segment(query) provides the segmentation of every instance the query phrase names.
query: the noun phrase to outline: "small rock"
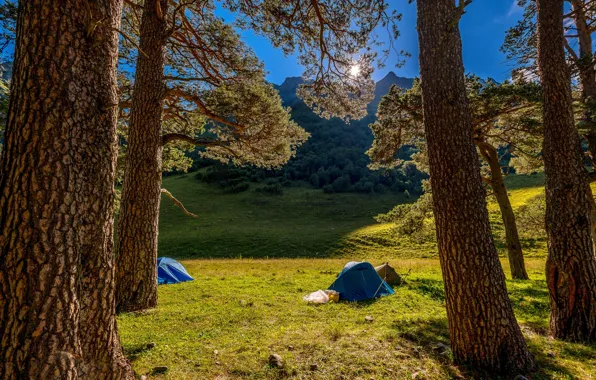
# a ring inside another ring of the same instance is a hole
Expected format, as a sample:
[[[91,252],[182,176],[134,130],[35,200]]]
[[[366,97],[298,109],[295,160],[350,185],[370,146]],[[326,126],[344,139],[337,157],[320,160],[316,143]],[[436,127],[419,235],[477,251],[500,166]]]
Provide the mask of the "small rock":
[[[385,370],[389,373],[392,373],[394,371],[392,369],[388,368]]]
[[[318,365],[316,364],[311,364],[310,366],[310,370],[313,371],[317,371],[318,369]]]
[[[218,361],[215,362],[216,365],[220,365],[220,362]]]
[[[151,343],[147,343],[146,348],[147,349],[152,349],[156,347],[156,343],[154,342],[149,342]]]
[[[291,345],[288,346],[288,351],[294,351],[294,347]]]
[[[547,351],[547,356],[551,358],[555,358],[555,356],[554,352],[550,351],[548,353]]]
[[[365,319],[366,322],[373,322],[374,320],[375,319],[371,316],[366,316]]]
[[[214,350],[213,353],[214,355],[218,355],[219,354],[218,350]]]
[[[448,346],[442,343],[438,343],[434,348],[435,350],[440,352],[441,353],[450,349]]]
[[[284,366],[282,357],[279,355],[274,353],[269,356],[268,362],[271,367],[276,368],[283,368],[283,366]]]
[[[154,367],[152,371],[155,374],[162,374],[167,372],[168,371],[168,367],[166,366],[157,366],[159,367]]]
[[[140,380],[147,380],[147,376],[145,375],[141,375],[140,378]]]

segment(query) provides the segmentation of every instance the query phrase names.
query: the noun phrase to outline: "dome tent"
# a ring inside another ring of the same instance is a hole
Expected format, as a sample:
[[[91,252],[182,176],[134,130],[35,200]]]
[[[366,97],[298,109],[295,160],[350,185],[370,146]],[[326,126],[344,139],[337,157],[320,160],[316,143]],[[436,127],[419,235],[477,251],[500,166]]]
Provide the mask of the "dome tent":
[[[328,289],[340,292],[340,299],[350,301],[358,301],[394,294],[393,290],[377,273],[372,265],[367,262],[349,262],[338,276],[334,283]]]
[[[375,267],[375,271],[378,273],[381,278],[385,280],[386,283],[392,286],[398,286],[404,284],[404,280],[401,277],[395,270],[395,269],[386,262],[386,263],[379,266]]]
[[[182,264],[175,260],[170,258],[165,257],[157,258],[158,274],[158,284],[171,284],[194,280],[188,273]]]

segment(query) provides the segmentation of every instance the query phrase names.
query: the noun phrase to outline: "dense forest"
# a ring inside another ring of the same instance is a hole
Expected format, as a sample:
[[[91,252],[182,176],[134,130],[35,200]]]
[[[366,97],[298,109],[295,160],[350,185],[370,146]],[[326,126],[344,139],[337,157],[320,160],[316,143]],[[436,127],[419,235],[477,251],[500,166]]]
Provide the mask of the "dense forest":
[[[392,71],[376,84],[373,101],[367,107],[368,113],[364,118],[347,123],[339,118],[326,119],[317,115],[297,95],[298,86],[304,82],[300,77],[288,77],[282,84],[276,87],[285,106],[291,108],[291,118],[300,126],[310,133],[310,137],[302,146],[297,149],[296,156],[290,159],[288,163],[276,170],[267,170],[249,166],[241,167],[230,167],[200,157],[200,149],[190,154],[194,161],[193,169],[207,167],[197,175],[205,181],[218,184],[228,192],[240,192],[248,189],[248,182],[265,182],[258,189],[274,193],[282,191],[283,187],[306,183],[327,193],[344,192],[379,193],[390,191],[405,192],[413,196],[422,194],[422,180],[428,177],[409,162],[400,168],[373,170],[369,169],[370,160],[366,153],[374,138],[368,125],[376,120],[376,110],[382,96],[388,93],[390,87],[394,85],[405,90],[412,86],[414,79],[398,77]],[[399,154],[406,161],[416,149],[412,146],[402,147]]]

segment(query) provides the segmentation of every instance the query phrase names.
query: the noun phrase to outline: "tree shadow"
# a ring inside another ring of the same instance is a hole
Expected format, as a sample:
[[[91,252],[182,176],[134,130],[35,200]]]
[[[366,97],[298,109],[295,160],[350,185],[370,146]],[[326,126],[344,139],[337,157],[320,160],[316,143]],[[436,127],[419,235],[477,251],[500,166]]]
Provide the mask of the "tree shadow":
[[[429,318],[427,319],[415,319],[395,320],[392,326],[394,333],[393,337],[395,347],[406,351],[411,355],[419,358],[423,357],[435,361],[445,372],[451,378],[498,379],[508,379],[508,376],[500,375],[486,370],[455,362],[450,347],[448,323],[446,318]],[[534,357],[537,368],[535,372],[526,375],[532,379],[550,379],[555,373],[562,378],[575,378],[575,375],[557,361],[558,357],[552,353],[545,344],[526,336],[529,348]],[[561,353],[568,357],[572,357],[577,360],[593,358],[596,352],[596,345],[585,346],[581,345],[563,346]],[[523,329],[528,336],[527,329]]]
[[[444,286],[443,281],[439,280],[422,278],[420,279],[408,279],[406,285],[409,289],[419,293],[422,295],[437,301],[444,302],[445,300]]]
[[[146,352],[150,351],[153,348],[145,344],[135,344],[133,345],[123,345],[123,349],[125,357],[128,359],[132,362],[136,360]]]

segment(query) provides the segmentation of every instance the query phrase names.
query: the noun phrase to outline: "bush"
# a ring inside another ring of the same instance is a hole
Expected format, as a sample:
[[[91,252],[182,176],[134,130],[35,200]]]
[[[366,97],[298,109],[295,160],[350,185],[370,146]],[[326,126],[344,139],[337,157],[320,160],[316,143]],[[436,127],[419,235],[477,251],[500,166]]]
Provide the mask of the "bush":
[[[531,237],[546,237],[545,222],[546,205],[545,194],[542,193],[528,200],[527,203],[519,207],[516,215],[517,221],[517,225],[522,236]]]
[[[225,187],[223,192],[229,194],[241,193],[249,189],[250,185],[246,182],[242,182],[234,184],[230,186]]]
[[[394,223],[395,229],[398,234],[409,237],[413,241],[418,243],[431,242],[436,242],[436,234],[432,208],[432,195],[429,193],[424,193],[415,203],[398,205],[386,214],[380,214],[375,217],[375,220],[380,223]]]
[[[276,183],[274,184],[269,184],[259,188],[255,189],[256,192],[264,193],[274,195],[282,195],[283,193],[283,189],[280,183]]]
[[[344,176],[344,177],[337,178],[333,183],[332,186],[334,192],[346,192],[350,189],[351,183],[349,178]]]

